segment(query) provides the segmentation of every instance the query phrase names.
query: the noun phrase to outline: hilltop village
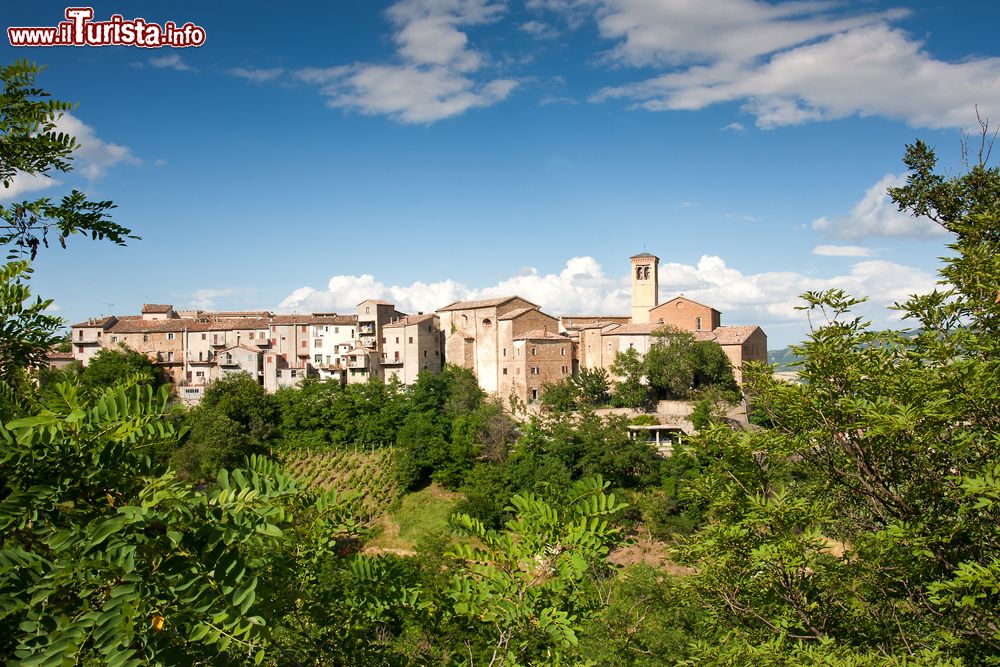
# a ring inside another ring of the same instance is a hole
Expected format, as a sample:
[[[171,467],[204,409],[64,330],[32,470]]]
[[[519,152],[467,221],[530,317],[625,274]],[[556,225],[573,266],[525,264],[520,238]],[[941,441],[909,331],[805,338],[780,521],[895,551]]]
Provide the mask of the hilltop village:
[[[50,359],[55,364],[77,360],[85,366],[98,350],[123,345],[148,356],[169,378],[183,403],[198,403],[208,383],[227,374],[245,372],[256,378],[268,391],[295,385],[307,377],[346,383],[367,382],[372,378],[412,385],[420,372],[439,372],[446,362],[472,370],[483,389],[508,401],[512,396],[527,404],[536,401],[544,390],[544,385],[576,374],[581,368],[609,368],[619,351],[634,348],[642,355],[650,348],[655,330],[667,327],[689,332],[698,340],[716,341],[727,354],[739,383],[743,362],[767,360],[767,337],[759,325],[723,326],[721,312],[680,295],[660,304],[658,279],[659,257],[645,252],[631,257],[632,304],[631,315],[553,315],[543,312],[539,305],[515,295],[476,301],[460,301],[443,306],[434,313],[405,314],[386,301],[371,299],[359,303],[355,313],[274,314],[268,311],[229,311],[177,310],[170,304],[145,304],[138,315],[102,316],[72,325],[72,352]]]

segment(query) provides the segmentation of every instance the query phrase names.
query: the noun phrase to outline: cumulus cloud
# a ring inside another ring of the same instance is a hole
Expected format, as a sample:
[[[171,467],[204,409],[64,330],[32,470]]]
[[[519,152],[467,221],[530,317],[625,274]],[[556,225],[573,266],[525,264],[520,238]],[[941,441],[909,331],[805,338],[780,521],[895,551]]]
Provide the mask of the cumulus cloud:
[[[59,183],[58,180],[43,175],[35,174],[29,174],[19,171],[13,176],[9,187],[0,189],[0,201],[11,200],[19,197],[29,192],[44,189]]]
[[[430,123],[461,114],[473,108],[491,106],[505,99],[517,85],[517,81],[509,78],[492,78],[482,74],[487,58],[483,53],[471,47],[465,27],[494,21],[503,12],[503,6],[486,0],[401,0],[388,9],[386,14],[395,29],[393,36],[399,63],[357,63],[326,68],[305,68],[295,72],[295,77],[304,82],[318,85],[329,106],[369,115],[384,115],[404,123]]]
[[[935,277],[916,268],[880,260],[868,260],[854,263],[847,273],[826,277],[816,277],[788,271],[771,271],[754,274],[746,274],[730,266],[720,257],[705,255],[695,264],[665,263],[660,266],[660,301],[665,301],[681,293],[694,300],[711,305],[723,312],[726,324],[759,324],[765,329],[799,329],[792,339],[799,339],[806,325],[804,315],[795,308],[803,303],[798,298],[804,291],[840,288],[856,296],[867,296],[872,300],[859,310],[880,326],[891,326],[897,316],[886,308],[912,294],[930,291],[935,286]],[[392,302],[403,312],[432,312],[454,301],[482,299],[516,294],[536,303],[545,311],[557,316],[571,314],[631,314],[630,278],[628,274],[609,275],[594,257],[573,257],[558,272],[544,273],[531,266],[492,285],[475,287],[450,279],[432,283],[416,282],[406,285],[387,285],[369,274],[357,276],[339,275],[332,277],[324,290],[306,286],[293,291],[280,304],[280,310],[354,312],[356,305],[365,299],[376,298]]]
[[[180,55],[174,53],[161,56],[150,57],[148,61],[151,66],[155,68],[164,68],[173,69],[177,71],[198,71],[184,62]]]
[[[887,188],[905,185],[906,175],[888,173],[866,191],[865,195],[846,215],[834,218],[820,217],[812,222],[813,229],[846,239],[855,239],[875,236],[898,237],[931,237],[947,234],[943,228],[928,218],[916,218],[905,212],[900,212],[888,197]]]
[[[191,308],[206,310],[217,309],[220,299],[225,303],[233,303],[234,300],[245,301],[251,297],[254,292],[253,288],[202,288],[194,291],[189,302]]]
[[[111,167],[121,162],[135,164],[140,162],[126,146],[103,141],[96,134],[94,129],[69,113],[63,113],[56,122],[56,131],[63,132],[75,137],[78,147],[74,153],[74,170],[89,179],[99,178]],[[46,175],[17,172],[13,178],[10,187],[0,189],[0,201],[12,200],[30,192],[44,189],[62,182]]]
[[[737,102],[765,128],[861,115],[879,115],[926,128],[966,128],[974,122],[974,104],[987,110],[1000,108],[1000,57],[970,57],[954,63],[938,59],[927,52],[921,42],[891,24],[907,14],[902,10],[844,15],[839,3],[807,1],[776,4],[755,0],[717,0],[707,12],[703,4],[684,0],[601,0],[594,10],[600,34],[616,43],[607,55],[611,61],[628,66],[660,68],[664,73],[642,81],[600,90],[591,101],[621,98],[632,101],[633,107],[652,111],[701,109],[716,103]]]
[[[821,256],[848,257],[866,257],[870,256],[870,250],[866,247],[850,245],[818,245],[813,248],[813,254]]]
[[[75,170],[80,172],[89,179],[97,178],[103,175],[107,169],[119,163],[126,163],[137,164],[141,162],[133,155],[128,147],[118,144],[103,141],[96,134],[93,128],[69,113],[65,113],[55,122],[57,130],[72,135],[76,140],[79,147],[74,153]]]
[[[238,67],[229,69],[228,73],[234,76],[255,82],[262,82],[271,80],[281,76],[284,72],[284,68],[271,68],[267,69],[247,68]]]

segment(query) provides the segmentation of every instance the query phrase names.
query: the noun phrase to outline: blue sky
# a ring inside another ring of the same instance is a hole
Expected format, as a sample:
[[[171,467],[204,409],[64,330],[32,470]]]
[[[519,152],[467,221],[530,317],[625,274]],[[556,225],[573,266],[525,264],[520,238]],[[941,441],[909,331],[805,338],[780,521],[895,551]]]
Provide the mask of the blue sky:
[[[998,2],[754,2],[750,0],[401,0],[395,3],[95,3],[97,21],[113,14],[204,26],[208,39],[200,48],[64,47],[28,49],[2,44],[4,62],[26,57],[48,66],[40,85],[79,106],[62,122],[83,144],[73,173],[49,181],[18,179],[2,201],[59,195],[73,186],[119,205],[114,217],[143,238],[123,248],[73,238],[68,251],[48,250],[38,260],[35,286],[71,322],[102,313],[135,313],[145,301],[217,309],[334,310],[347,313],[364,297],[391,299],[403,310],[432,310],[455,300],[518,292],[553,314],[628,313],[628,256],[645,250],[661,257],[661,300],[682,293],[723,310],[723,323],[763,325],[773,349],[801,339],[807,325],[795,298],[805,290],[838,286],[872,299],[866,313],[880,326],[893,321],[885,305],[931,287],[948,238],[928,223],[901,217],[883,197],[885,187],[901,182],[904,145],[920,137],[936,147],[944,170],[961,171],[960,135],[976,125],[975,108],[1000,121],[1000,50],[990,29],[1000,18]],[[55,26],[67,5],[41,1],[5,7],[4,26]]]

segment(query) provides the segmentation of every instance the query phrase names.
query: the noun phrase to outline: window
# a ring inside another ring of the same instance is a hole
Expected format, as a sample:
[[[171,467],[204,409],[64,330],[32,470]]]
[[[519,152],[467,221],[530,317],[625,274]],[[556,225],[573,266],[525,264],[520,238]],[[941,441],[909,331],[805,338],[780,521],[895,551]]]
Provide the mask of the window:
[[[566,350],[565,348],[561,348],[561,356],[565,356],[566,352]]]
[[[427,358],[427,350],[424,350],[423,353],[424,358]]]
[[[696,321],[696,330],[699,331],[702,329],[702,318],[697,316]]]
[[[323,339],[319,338],[315,339],[314,340],[314,346],[317,347],[322,347],[323,343]]]
[[[339,333],[339,327],[334,327],[334,332],[335,334]]]
[[[435,355],[436,357],[439,356],[439,351],[437,350],[435,350]]]
[[[111,338],[111,342],[114,343],[118,342],[118,337],[116,336],[112,336]]]
[[[78,336],[78,340],[83,340],[84,334],[83,330],[80,330]]]
[[[568,367],[564,365],[561,368],[561,370],[563,374],[567,374],[568,372]]]
[[[413,343],[413,338],[411,335],[408,339],[408,343],[411,344]]]
[[[302,333],[306,333],[307,331],[307,326],[305,325],[301,325],[300,328],[300,332]]]
[[[250,333],[249,331],[249,339],[253,340],[255,337],[255,332],[251,331]]]
[[[370,314],[370,307],[366,306],[365,308],[365,312],[366,314]]]
[[[300,346],[300,347],[305,348],[308,346],[308,341],[304,340],[302,340]]]
[[[536,347],[532,347],[531,349],[531,353],[533,356],[537,355],[537,349]]]
[[[267,356],[266,359],[266,363],[269,363],[267,364],[273,363],[273,357],[269,356]]]
[[[167,336],[167,340],[174,340],[175,338],[175,334],[173,333],[168,333]]]
[[[203,333],[201,335],[201,340],[206,340],[207,338],[207,334]],[[144,335],[144,340],[145,340],[149,337],[145,336]]]
[[[398,344],[399,344],[399,337],[397,337],[399,336],[395,337],[395,343]]]
[[[172,351],[168,352],[167,361],[172,363],[174,355]]]
[[[323,354],[317,354],[315,355],[314,356],[314,361],[317,365],[318,364],[322,363],[323,358]]]
[[[270,328],[272,332],[276,332],[276,326],[272,325]]]
[[[492,323],[490,319],[487,318],[483,320],[483,326],[488,328],[492,326]]]
[[[506,357],[506,348],[503,348],[502,351],[502,356],[505,357]]]
[[[101,331],[97,331],[97,338],[101,338],[102,334],[102,332]]]
[[[272,346],[275,346],[277,341],[275,340],[277,339],[273,338],[269,340]]]
[[[83,346],[78,346],[78,353],[81,354],[85,351],[84,350]]]
[[[508,369],[507,368],[503,368],[502,370],[502,374],[505,375],[509,374],[508,373]]]
[[[196,378],[197,377],[200,378],[204,377],[204,372],[200,371],[199,371],[195,373]]]
[[[531,399],[533,400],[537,400],[538,396],[538,390],[533,388],[531,391]]]
[[[198,356],[198,360],[201,361],[203,360],[203,352],[199,351]]]
[[[535,366],[531,367],[531,374],[534,375],[538,375],[539,373],[539,367]]]

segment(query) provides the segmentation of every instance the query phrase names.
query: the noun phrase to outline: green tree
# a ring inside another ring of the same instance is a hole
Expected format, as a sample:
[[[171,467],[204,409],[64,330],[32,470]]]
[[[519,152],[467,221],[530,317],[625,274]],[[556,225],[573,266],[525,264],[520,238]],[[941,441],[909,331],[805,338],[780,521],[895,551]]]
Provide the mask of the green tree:
[[[1000,456],[995,445],[1000,435],[1000,300],[1000,171],[981,162],[955,177],[937,175],[935,153],[919,142],[907,148],[908,183],[889,192],[901,209],[933,218],[953,235],[939,291],[912,297],[898,308],[916,327],[916,332],[876,331],[851,311],[859,302],[838,290],[805,294],[806,308],[819,323],[806,342],[793,350],[802,357],[799,385],[774,380],[766,368],[754,367],[748,373],[750,392],[771,425],[767,430],[739,433],[714,427],[692,439],[702,472],[688,492],[706,505],[709,519],[683,551],[699,571],[690,584],[722,632],[732,633],[720,662],[749,660],[763,649],[762,664],[819,664],[821,658],[849,664],[945,664],[991,664],[1000,659],[1000,536]],[[703,651],[696,664],[714,664]]]
[[[580,402],[584,405],[595,407],[605,404],[609,398],[611,387],[606,368],[581,368],[576,376],[572,380],[578,391]]]
[[[651,399],[649,388],[645,383],[645,368],[642,359],[633,347],[618,353],[610,368],[612,374],[622,379],[614,383],[614,392],[612,398],[612,404],[616,407],[638,408],[647,406]]]
[[[0,81],[3,87],[0,97],[0,179],[5,189],[11,187],[15,178],[27,176],[49,176],[54,172],[66,173],[72,170],[73,153],[79,146],[72,136],[58,131],[56,123],[62,114],[71,110],[74,105],[51,98],[48,92],[36,86],[35,81],[42,68],[25,60],[0,68]],[[26,254],[33,260],[40,246],[48,246],[50,232],[56,232],[59,244],[65,247],[68,236],[83,232],[95,239],[106,239],[123,246],[127,239],[135,239],[130,230],[113,222],[107,212],[115,206],[109,201],[91,202],[81,192],[74,190],[57,204],[46,198],[0,206],[0,245],[13,246],[19,256]]]
[[[577,387],[569,378],[558,381],[543,383],[540,402],[544,410],[555,413],[567,413],[573,411],[577,406],[577,401],[579,397],[579,392]]]
[[[454,615],[468,624],[462,639],[479,662],[496,666],[537,663],[558,664],[562,658],[577,654],[578,636],[584,622],[602,608],[594,590],[595,575],[600,577],[609,548],[620,538],[618,533],[606,520],[623,508],[600,478],[591,478],[575,483],[562,499],[552,502],[527,493],[511,499],[515,514],[501,533],[464,514],[452,518],[458,532],[475,539],[474,544],[457,544],[449,554],[460,564],[447,592]]]
[[[156,389],[165,382],[163,374],[145,355],[120,344],[117,348],[103,348],[95,354],[79,376],[81,386],[92,391],[99,390],[113,386],[125,378],[134,378],[139,384],[147,384]]]

